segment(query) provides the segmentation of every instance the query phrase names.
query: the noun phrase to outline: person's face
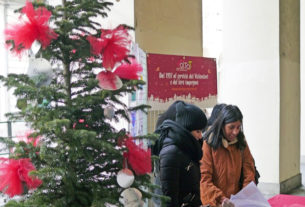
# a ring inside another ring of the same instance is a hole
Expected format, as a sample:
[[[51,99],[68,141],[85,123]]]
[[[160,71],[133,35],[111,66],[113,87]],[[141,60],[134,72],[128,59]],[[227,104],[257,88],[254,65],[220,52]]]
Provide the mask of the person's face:
[[[202,138],[202,130],[195,130],[191,131],[191,134],[198,140]]]
[[[223,132],[225,137],[228,141],[232,141],[236,138],[240,131],[241,125],[241,121],[238,120],[238,121],[233,122],[225,124],[225,126],[223,128]]]

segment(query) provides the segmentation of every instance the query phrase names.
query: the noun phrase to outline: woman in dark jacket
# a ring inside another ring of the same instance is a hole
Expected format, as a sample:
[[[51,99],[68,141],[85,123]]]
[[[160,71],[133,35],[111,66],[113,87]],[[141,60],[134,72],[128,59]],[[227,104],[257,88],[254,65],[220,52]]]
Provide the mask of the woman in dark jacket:
[[[168,108],[164,113],[160,114],[157,120],[155,129],[155,133],[159,133],[156,131],[163,122],[163,121],[168,120],[170,120],[175,121],[176,117],[176,105],[181,102],[184,102],[182,101],[178,100],[176,101],[168,107]],[[153,172],[154,178],[154,184],[161,186],[160,175],[160,167],[159,160],[155,160],[154,163],[154,174]],[[158,156],[159,156],[160,150],[160,139],[158,139],[152,148],[152,154]],[[152,199],[155,207],[160,207],[161,205],[161,201],[159,197],[153,197]],[[163,195],[162,190],[161,188],[155,188],[154,191],[155,194],[159,195]]]
[[[163,194],[170,197],[172,199],[167,204],[168,207],[179,207],[183,206],[196,207],[201,206],[199,185],[200,181],[200,173],[199,162],[202,156],[202,151],[198,140],[202,138],[202,130],[205,128],[207,121],[206,117],[202,110],[194,105],[181,102],[176,103],[176,117],[175,121],[171,120],[166,120],[157,128],[157,133],[160,133],[160,138],[157,146],[155,146],[155,152],[160,156],[160,176],[161,186]]]

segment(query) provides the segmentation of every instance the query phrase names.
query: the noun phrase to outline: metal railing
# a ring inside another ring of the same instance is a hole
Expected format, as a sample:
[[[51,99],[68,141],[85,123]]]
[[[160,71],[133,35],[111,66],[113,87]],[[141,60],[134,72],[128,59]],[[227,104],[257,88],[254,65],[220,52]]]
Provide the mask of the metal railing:
[[[25,126],[25,122],[23,121],[0,121],[0,137],[7,137],[12,139],[17,137],[14,131],[17,131],[17,129],[14,130],[14,124],[17,123],[24,123]],[[7,148],[7,152],[2,152],[6,150],[4,150],[4,146],[0,153],[0,157],[9,155],[9,148],[8,150]],[[8,125],[5,128],[5,126],[3,127],[4,124]]]

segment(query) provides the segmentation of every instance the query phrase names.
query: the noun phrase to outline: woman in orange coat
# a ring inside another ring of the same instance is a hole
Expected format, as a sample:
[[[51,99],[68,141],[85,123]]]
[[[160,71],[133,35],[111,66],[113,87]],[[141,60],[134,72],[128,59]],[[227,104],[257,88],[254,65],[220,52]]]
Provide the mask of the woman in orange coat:
[[[244,179],[241,185],[244,187],[252,181],[255,181],[255,171],[253,158],[245,139],[242,128],[242,121],[243,117],[241,112],[237,106],[227,105],[220,112],[217,118],[213,124],[205,134],[203,146],[202,148],[204,153],[201,162],[201,179],[200,183],[201,199],[203,205],[230,207],[234,207],[234,204],[229,201],[230,196],[235,194],[240,191],[240,181],[241,171],[243,170]]]

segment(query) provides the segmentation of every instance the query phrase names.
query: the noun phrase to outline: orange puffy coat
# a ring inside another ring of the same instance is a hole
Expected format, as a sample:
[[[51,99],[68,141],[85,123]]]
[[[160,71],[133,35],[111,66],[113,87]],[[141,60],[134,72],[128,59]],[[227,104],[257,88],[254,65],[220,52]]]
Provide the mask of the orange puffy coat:
[[[231,194],[236,194],[239,190],[239,182],[241,173],[241,169],[243,165],[243,168],[244,177],[243,188],[252,181],[255,181],[255,176],[254,161],[248,146],[242,151],[236,147],[236,144],[230,145],[226,147],[222,146],[215,150],[210,147],[205,140],[203,147],[203,155],[200,168],[201,172],[200,191],[201,200],[204,205],[208,205],[215,206],[220,205],[225,198],[230,198]]]

